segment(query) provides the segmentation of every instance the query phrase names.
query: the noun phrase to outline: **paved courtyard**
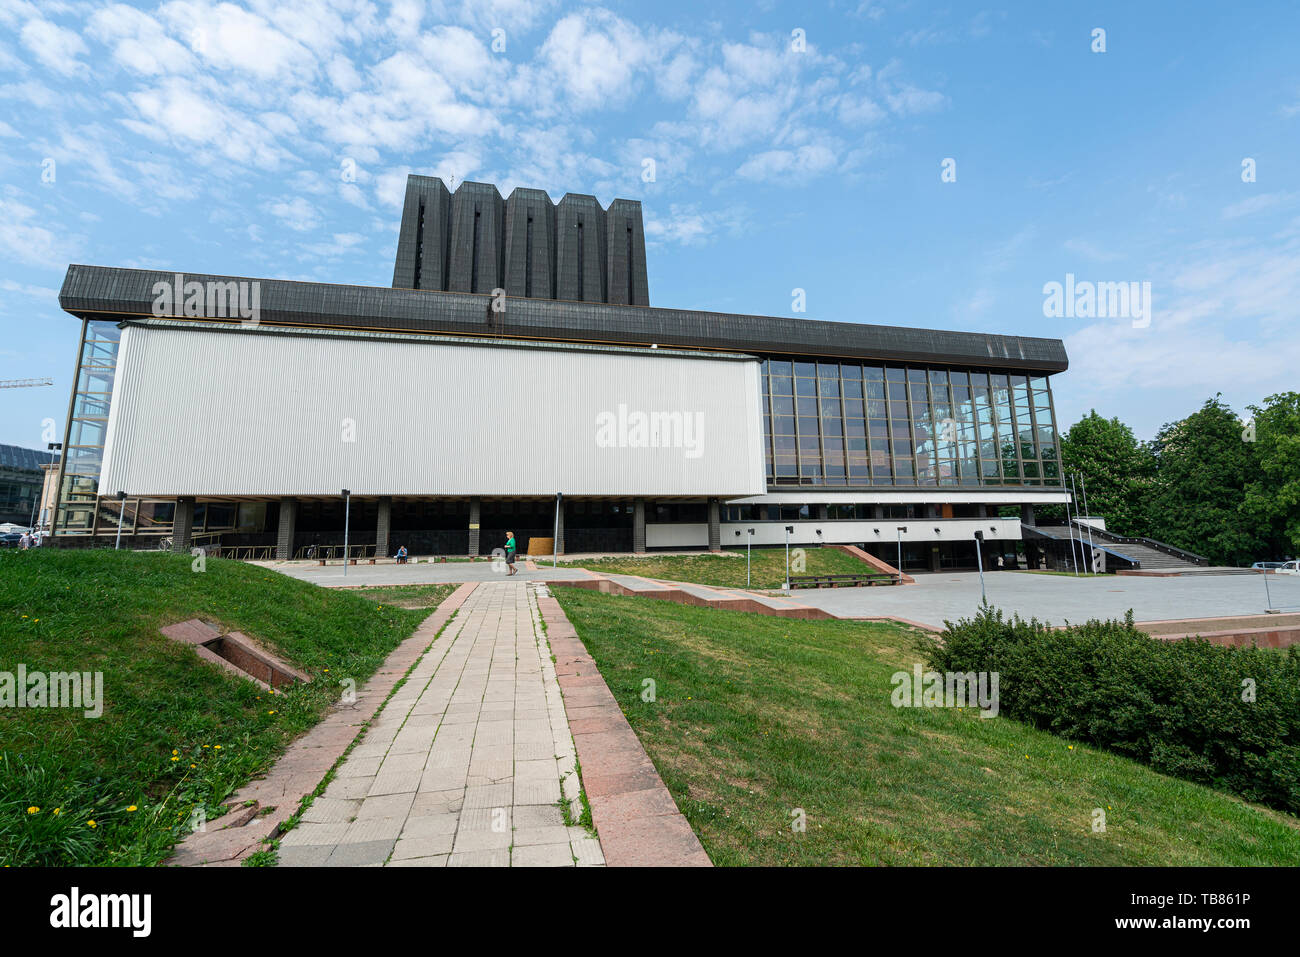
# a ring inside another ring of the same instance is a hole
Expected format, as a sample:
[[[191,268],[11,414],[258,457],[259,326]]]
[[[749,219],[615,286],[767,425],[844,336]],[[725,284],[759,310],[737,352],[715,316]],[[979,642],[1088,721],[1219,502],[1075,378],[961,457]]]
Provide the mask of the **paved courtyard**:
[[[988,601],[1008,614],[1016,611],[1024,618],[1034,617],[1050,623],[1082,622],[1092,618],[1121,618],[1131,608],[1137,621],[1261,614],[1268,606],[1263,575],[1199,575],[1161,578],[1129,576],[1078,577],[1011,572],[989,572],[984,575]],[[941,627],[944,621],[975,615],[981,599],[979,574],[971,573],[917,574],[915,586],[795,590],[791,598],[842,617],[894,616]],[[1272,606],[1287,611],[1300,611],[1300,576],[1267,576]]]
[[[548,644],[540,626],[536,595],[522,576],[479,585],[345,761],[332,782],[280,844],[280,866],[564,866],[604,864],[600,842],[584,828],[564,825],[561,800],[575,804],[578,791],[575,749]]]
[[[590,577],[582,569],[559,567],[553,569],[547,560],[538,560],[536,570],[526,570],[524,557],[520,556],[516,563],[519,572],[511,578],[506,577],[504,562],[494,563],[488,559],[472,562],[465,561],[438,563],[357,565],[349,566],[345,575],[341,564],[324,566],[306,562],[275,562],[259,563],[286,575],[326,587],[353,586],[374,586],[474,582],[509,582],[562,580]]]

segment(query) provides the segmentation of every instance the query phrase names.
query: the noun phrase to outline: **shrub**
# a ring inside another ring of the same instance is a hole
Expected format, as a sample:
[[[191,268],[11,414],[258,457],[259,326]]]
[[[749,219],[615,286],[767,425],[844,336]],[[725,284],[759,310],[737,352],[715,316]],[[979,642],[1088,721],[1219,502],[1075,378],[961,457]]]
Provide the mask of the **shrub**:
[[[945,623],[946,631],[927,649],[931,667],[937,670],[999,672],[1000,713],[1075,740],[1095,744],[1144,762],[1164,773],[1221,789],[1290,813],[1300,813],[1300,646],[1284,650],[1214,646],[1201,639],[1162,642],[1134,628],[1131,611],[1124,621],[1094,621],[1055,629],[1035,620],[1005,619],[1001,611],[985,606],[974,618]],[[1253,701],[1245,691],[1253,686]]]

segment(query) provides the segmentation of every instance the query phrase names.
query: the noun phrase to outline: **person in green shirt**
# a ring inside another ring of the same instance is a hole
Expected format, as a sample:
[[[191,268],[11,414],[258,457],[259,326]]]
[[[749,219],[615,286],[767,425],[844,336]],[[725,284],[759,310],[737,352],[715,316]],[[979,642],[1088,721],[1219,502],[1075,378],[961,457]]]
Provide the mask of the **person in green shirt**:
[[[513,531],[507,531],[507,539],[505,547],[506,553],[506,560],[508,567],[508,576],[513,576],[517,571],[514,565],[517,548],[515,537]]]

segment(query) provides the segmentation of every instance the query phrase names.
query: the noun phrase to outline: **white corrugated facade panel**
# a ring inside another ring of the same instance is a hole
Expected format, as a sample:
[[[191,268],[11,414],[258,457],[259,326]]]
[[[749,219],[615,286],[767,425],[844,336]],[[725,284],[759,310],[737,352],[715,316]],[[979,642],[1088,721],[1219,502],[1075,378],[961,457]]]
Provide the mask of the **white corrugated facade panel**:
[[[757,361],[683,357],[649,352],[586,351],[334,336],[289,336],[258,329],[224,332],[132,325],[122,335],[100,489],[106,495],[122,489],[132,495],[337,496],[343,487],[358,495],[580,495],[725,496],[761,494],[765,489]],[[653,430],[638,430],[637,412],[643,414]]]

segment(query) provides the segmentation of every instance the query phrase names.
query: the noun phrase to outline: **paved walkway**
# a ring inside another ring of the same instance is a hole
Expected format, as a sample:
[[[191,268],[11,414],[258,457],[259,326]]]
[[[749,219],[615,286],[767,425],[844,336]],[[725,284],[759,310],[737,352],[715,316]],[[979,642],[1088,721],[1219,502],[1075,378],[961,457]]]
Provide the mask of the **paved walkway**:
[[[281,866],[563,866],[604,864],[600,842],[582,827],[565,827],[560,800],[577,809],[578,780],[574,746],[549,647],[541,628],[534,588],[518,580],[481,583],[344,762],[332,783],[280,843]]]

